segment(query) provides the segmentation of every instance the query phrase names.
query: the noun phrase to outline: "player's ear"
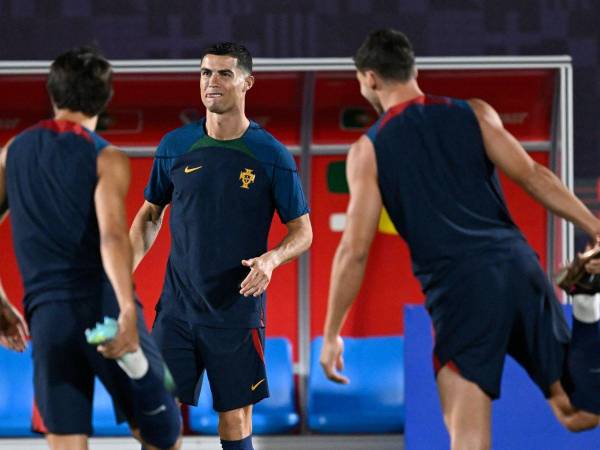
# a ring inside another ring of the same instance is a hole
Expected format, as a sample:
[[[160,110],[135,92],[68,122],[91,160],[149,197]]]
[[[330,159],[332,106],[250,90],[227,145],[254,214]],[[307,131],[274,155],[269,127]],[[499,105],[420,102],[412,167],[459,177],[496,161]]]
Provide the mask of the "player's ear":
[[[370,70],[366,70],[364,73],[365,80],[367,85],[371,90],[375,90],[379,84],[379,77],[374,71]]]
[[[247,91],[251,89],[254,84],[255,78],[251,75],[247,75],[245,79],[245,91]]]

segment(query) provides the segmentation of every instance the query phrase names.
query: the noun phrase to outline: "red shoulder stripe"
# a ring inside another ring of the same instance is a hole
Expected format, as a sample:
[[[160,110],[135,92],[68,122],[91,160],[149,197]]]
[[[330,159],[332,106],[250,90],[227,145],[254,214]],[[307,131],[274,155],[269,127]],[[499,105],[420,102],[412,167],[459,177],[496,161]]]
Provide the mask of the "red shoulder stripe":
[[[61,120],[45,120],[40,122],[30,129],[39,129],[39,128],[51,130],[60,134],[70,132],[83,137],[88,141],[93,142],[93,140],[89,132],[85,128],[78,124],[69,121]]]

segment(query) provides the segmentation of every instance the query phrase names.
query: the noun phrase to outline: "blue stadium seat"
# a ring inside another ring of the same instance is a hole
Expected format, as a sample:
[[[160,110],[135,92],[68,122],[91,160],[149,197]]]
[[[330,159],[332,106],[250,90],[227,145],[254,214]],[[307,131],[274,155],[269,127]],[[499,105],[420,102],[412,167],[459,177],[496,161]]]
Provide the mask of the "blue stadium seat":
[[[33,368],[31,356],[31,346],[23,353],[17,353],[0,347],[0,436],[13,436],[18,437],[35,435],[31,430],[31,421],[33,401]]]
[[[270,393],[270,397],[255,405],[253,411],[253,434],[257,435],[270,434],[281,434],[290,432],[299,424],[299,416],[296,411],[291,346],[287,338],[267,338],[265,348],[265,356]],[[190,428],[194,431],[205,434],[218,434],[218,416],[212,408],[212,396],[206,374],[203,383],[198,406],[189,408]]]
[[[404,388],[403,339],[400,335],[389,337],[345,338],[344,374],[350,378],[350,384],[346,385],[335,384],[326,378],[320,366],[319,358],[323,340],[319,337],[313,340],[311,348],[311,362],[307,403],[308,427],[313,431],[323,433],[387,433],[404,431]]]
[[[31,431],[31,423],[33,400],[33,366],[31,356],[31,345],[25,352],[21,354],[0,347],[0,436],[38,436]],[[129,429],[126,423],[117,426],[114,414],[112,400],[102,384],[96,378],[95,385],[95,391],[93,407],[93,424],[95,435],[102,436],[125,436],[130,435]]]
[[[501,398],[493,403],[492,426],[492,447],[497,450],[530,449],[558,450],[573,449],[598,449],[600,441],[600,429],[573,434],[567,431],[556,420],[541,392],[528,377],[526,373],[512,358],[506,358],[501,387]],[[406,421],[405,444],[406,450],[425,450],[449,448],[449,439],[443,423],[441,410],[433,373],[432,354],[433,345],[430,319],[423,306],[405,306],[406,405]],[[566,317],[570,319],[570,307],[565,307]]]
[[[95,436],[128,436],[131,434],[127,422],[117,425],[112,400],[112,399],[101,382],[96,377],[95,382],[93,408],[93,428]]]

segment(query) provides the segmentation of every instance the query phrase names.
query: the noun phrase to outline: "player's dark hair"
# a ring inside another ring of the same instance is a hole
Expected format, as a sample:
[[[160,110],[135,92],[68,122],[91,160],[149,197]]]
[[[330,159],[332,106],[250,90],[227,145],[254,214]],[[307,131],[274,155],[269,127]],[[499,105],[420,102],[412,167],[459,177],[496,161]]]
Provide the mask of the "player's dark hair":
[[[240,44],[229,42],[220,42],[205,48],[202,54],[202,60],[207,54],[218,55],[224,55],[234,57],[237,59],[237,66],[249,74],[252,73],[253,64],[252,61],[252,57],[248,49],[244,46]]]
[[[414,75],[415,56],[409,39],[401,32],[391,29],[380,29],[371,32],[357,51],[354,57],[354,61],[356,66],[359,71],[372,70],[379,74],[382,78],[401,82],[405,82],[411,79]]]
[[[95,48],[81,47],[66,52],[58,56],[52,63],[47,81],[47,89],[51,99],[55,106],[60,109],[68,109],[75,112],[81,112],[87,116],[92,117],[99,114],[106,106],[113,94],[112,83],[112,69],[110,64]]]

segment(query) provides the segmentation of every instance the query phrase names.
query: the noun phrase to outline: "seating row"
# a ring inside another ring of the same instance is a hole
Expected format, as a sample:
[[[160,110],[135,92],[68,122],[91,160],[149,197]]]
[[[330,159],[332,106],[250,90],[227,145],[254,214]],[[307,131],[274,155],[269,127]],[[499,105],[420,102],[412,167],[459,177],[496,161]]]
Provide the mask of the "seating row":
[[[325,378],[319,365],[319,356],[323,338],[317,338],[312,341],[310,375],[308,383],[307,412],[307,427],[313,431],[324,433],[369,433],[402,432],[404,424],[404,392],[403,337],[349,338],[345,340],[345,373],[351,380],[350,385],[336,385]],[[255,405],[253,416],[253,434],[281,434],[293,432],[299,428],[301,419],[297,406],[297,395],[290,342],[284,338],[268,338],[265,347],[265,356],[271,397]],[[30,423],[33,400],[31,355],[29,350],[22,355],[0,348],[0,436],[31,436]],[[96,436],[120,436],[129,434],[126,424],[116,426],[111,399],[101,383],[96,380],[93,425]],[[189,409],[189,425],[191,430],[204,434],[216,434],[218,417],[212,408],[212,396],[205,378],[198,407]]]

